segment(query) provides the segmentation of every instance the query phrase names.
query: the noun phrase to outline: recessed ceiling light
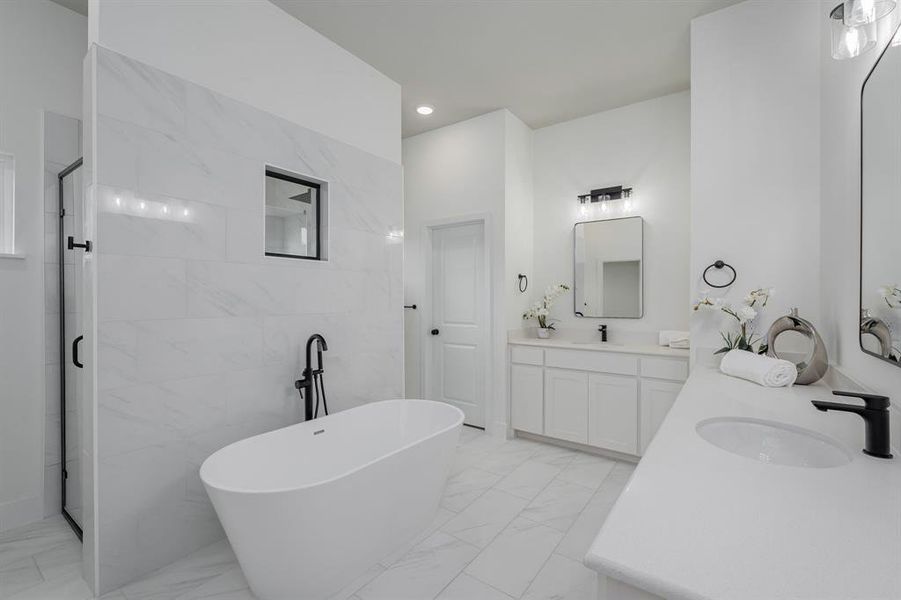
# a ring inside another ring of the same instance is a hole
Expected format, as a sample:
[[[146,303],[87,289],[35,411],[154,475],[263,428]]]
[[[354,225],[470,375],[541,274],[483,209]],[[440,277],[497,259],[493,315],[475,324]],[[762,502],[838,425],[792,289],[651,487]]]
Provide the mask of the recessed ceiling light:
[[[416,108],[416,112],[421,115],[426,116],[430,115],[434,112],[434,108],[429,105],[421,105]]]

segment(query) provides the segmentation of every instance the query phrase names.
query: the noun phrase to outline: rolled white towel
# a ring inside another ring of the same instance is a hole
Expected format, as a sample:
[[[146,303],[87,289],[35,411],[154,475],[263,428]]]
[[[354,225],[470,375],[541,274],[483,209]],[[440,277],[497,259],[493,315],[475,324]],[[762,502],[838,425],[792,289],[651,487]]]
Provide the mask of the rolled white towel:
[[[745,350],[731,350],[724,355],[719,368],[724,374],[745,379],[767,387],[776,387],[791,386],[797,378],[797,367],[792,363],[788,361],[760,355]]]
[[[675,336],[670,339],[669,343],[669,347],[675,349],[688,349],[690,346],[690,337],[687,333],[683,336]]]
[[[669,346],[673,340],[687,340],[689,336],[689,331],[669,330],[660,330],[658,336],[658,344],[661,346]]]

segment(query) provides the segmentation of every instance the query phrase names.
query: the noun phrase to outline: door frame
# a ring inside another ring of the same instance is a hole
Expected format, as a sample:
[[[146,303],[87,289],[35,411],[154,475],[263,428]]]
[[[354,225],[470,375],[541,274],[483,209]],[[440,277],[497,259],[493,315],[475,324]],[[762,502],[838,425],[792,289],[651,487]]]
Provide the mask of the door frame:
[[[433,248],[433,238],[435,230],[456,226],[475,224],[481,224],[483,232],[483,284],[486,292],[487,300],[482,310],[482,317],[485,324],[482,339],[485,356],[484,380],[482,384],[483,402],[483,417],[486,431],[490,428],[493,416],[491,402],[495,368],[493,340],[495,300],[491,284],[492,274],[493,237],[491,228],[492,222],[490,213],[475,213],[426,221],[422,227],[422,252],[424,289],[422,297],[428,300],[423,303],[423,318],[419,325],[423,351],[420,363],[420,377],[422,397],[425,398],[430,394],[433,376],[431,372],[433,353],[430,330],[433,322],[432,294],[433,290],[432,256]]]

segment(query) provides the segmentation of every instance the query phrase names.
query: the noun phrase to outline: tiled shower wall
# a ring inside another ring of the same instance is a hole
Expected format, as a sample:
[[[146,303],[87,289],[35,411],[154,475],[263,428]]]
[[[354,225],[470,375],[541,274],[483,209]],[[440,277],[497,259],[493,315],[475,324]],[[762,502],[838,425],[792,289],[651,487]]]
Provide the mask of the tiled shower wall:
[[[98,229],[96,236],[98,348],[97,397],[99,591],[105,592],[176,559],[224,535],[197,474],[201,462],[218,448],[239,439],[300,421],[303,409],[293,383],[299,376],[305,340],[317,331],[326,337],[325,379],[330,409],[341,410],[371,401],[403,395],[402,246],[389,232],[402,228],[402,178],[400,166],[102,48],[96,48],[96,194]],[[264,257],[264,169],[267,164],[329,182],[329,262]]]
[[[59,225],[58,174],[80,157],[82,150],[81,120],[45,111],[44,118],[44,259],[45,361],[44,516],[59,515],[61,506],[60,395],[59,316],[59,270],[58,231]],[[68,500],[70,512],[78,517],[81,500],[80,489],[77,484],[80,475],[77,427],[70,427],[67,442],[67,457],[70,486]],[[75,337],[75,297],[67,293],[66,302],[67,342]],[[74,290],[73,252],[66,252],[64,270],[68,292]],[[78,398],[69,397],[67,407],[67,418],[71,424],[78,423]],[[73,214],[74,190],[69,186],[65,193],[66,213]],[[76,381],[74,366],[66,360],[66,370],[70,382]],[[72,232],[72,216],[65,216],[65,235]],[[66,181],[71,186],[76,179],[70,176]],[[70,386],[72,397],[77,391],[75,386]]]

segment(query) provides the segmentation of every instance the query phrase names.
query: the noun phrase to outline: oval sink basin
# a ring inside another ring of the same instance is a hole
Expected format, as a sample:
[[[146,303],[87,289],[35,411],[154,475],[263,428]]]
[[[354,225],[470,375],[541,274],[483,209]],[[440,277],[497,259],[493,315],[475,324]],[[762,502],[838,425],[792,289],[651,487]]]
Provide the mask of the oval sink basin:
[[[827,468],[838,467],[850,463],[852,459],[851,454],[837,442],[816,432],[771,421],[737,417],[726,417],[705,420],[698,423],[696,429],[701,438],[715,446],[734,454],[763,463],[795,467],[818,468]]]

